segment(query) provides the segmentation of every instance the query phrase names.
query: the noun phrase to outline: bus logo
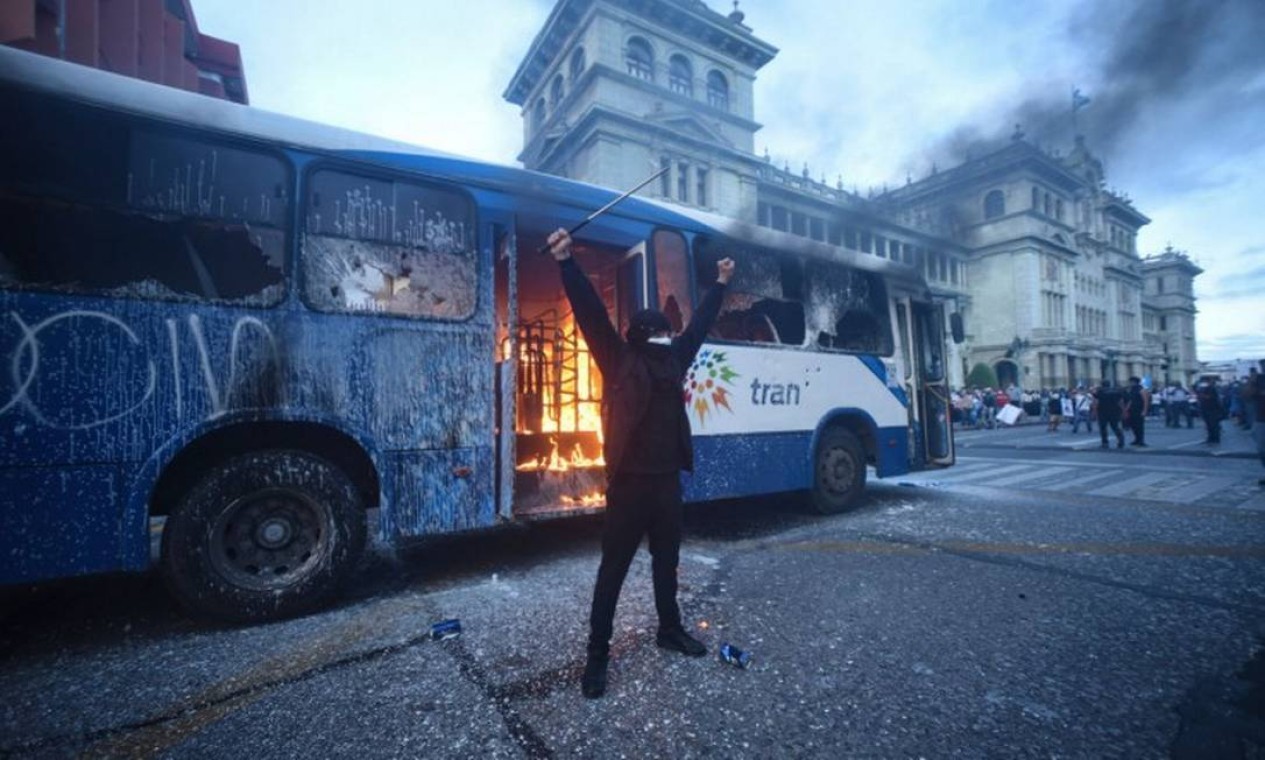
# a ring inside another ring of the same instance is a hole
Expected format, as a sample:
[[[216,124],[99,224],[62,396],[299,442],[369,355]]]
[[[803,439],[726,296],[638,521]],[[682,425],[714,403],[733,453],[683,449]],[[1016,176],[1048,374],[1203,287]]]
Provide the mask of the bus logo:
[[[687,407],[692,409],[700,426],[704,426],[708,413],[722,408],[733,414],[730,404],[731,388],[726,386],[734,386],[733,379],[741,376],[729,365],[726,352],[705,349],[700,352],[688,371],[684,385],[684,400]]]

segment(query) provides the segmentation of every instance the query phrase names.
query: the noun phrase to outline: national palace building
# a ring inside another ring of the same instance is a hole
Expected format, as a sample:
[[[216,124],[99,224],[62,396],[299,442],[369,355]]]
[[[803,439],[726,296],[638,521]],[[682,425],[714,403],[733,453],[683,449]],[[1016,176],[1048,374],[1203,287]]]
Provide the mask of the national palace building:
[[[523,110],[524,140],[520,159],[527,168],[616,188],[632,187],[658,166],[670,169],[646,195],[726,215],[920,268],[947,312],[962,312],[967,341],[951,348],[950,381],[958,387],[977,362],[994,366],[1003,385],[1014,382],[1025,388],[1056,387],[1141,376],[1189,383],[1197,374],[1193,280],[1202,271],[1184,254],[1171,249],[1145,258],[1139,256],[1136,233],[1151,220],[1124,196],[1106,189],[1103,166],[1080,137],[1065,156],[1045,152],[1016,133],[1007,146],[896,189],[864,196],[776,165],[754,151],[755,121],[753,88],[756,72],[774,58],[778,49],[755,36],[739,10],[722,15],[698,0],[558,0],[503,95]]]

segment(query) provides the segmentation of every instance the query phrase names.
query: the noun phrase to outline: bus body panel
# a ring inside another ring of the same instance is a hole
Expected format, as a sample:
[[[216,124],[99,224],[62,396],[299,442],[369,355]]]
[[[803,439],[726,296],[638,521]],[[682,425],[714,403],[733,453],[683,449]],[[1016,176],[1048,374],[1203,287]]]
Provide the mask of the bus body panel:
[[[833,422],[861,426],[874,444],[875,469],[880,477],[908,472],[908,419],[903,390],[890,386],[885,365],[876,357],[711,343],[703,345],[686,378],[687,409],[695,438],[696,474],[685,481],[685,499],[693,501],[810,488],[815,450],[820,431]]]
[[[54,466],[44,467],[0,468],[0,489],[16,508],[0,509],[0,534],[3,538],[4,557],[0,565],[0,583],[34,582],[43,579],[110,571],[121,569],[120,502],[121,485],[125,478],[121,467],[106,465]]]
[[[190,443],[228,419],[339,419],[340,427],[387,452],[418,452],[382,469],[385,521],[405,535],[479,527],[493,523],[492,404],[492,337],[478,325],[436,327],[380,318],[371,330],[350,329],[336,317],[281,309],[247,311],[216,307],[0,292],[0,355],[7,359],[0,419],[0,489],[16,504],[49,503],[36,518],[18,509],[4,509],[6,556],[0,583],[145,566],[148,555],[147,522],[126,506],[121,485],[174,439]],[[52,488],[49,468],[65,468],[60,479],[70,483],[83,473],[85,485]],[[45,552],[32,542],[34,537],[52,546],[65,540],[75,551]],[[81,494],[57,503],[50,493]],[[455,482],[454,498],[436,497]],[[436,512],[424,520],[415,517],[428,508]]]
[[[795,431],[752,435],[718,435],[694,437],[695,468],[693,473],[684,475],[683,498],[686,502],[695,502],[801,490],[811,486],[811,462],[804,464],[804,452],[811,449],[812,431]]]
[[[686,377],[687,408],[695,437],[734,434],[754,434],[794,431],[812,432],[827,413],[842,406],[866,410],[876,429],[908,425],[906,409],[885,378],[857,355],[706,343],[700,350]]]

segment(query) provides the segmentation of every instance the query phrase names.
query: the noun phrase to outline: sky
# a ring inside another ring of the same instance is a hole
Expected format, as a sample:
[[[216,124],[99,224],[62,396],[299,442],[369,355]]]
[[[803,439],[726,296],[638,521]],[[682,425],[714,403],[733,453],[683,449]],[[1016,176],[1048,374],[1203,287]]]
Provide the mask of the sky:
[[[1152,221],[1139,234],[1139,253],[1150,256],[1172,244],[1206,270],[1196,279],[1198,355],[1204,361],[1265,358],[1265,48],[1265,2],[1256,0],[813,0],[741,0],[746,25],[780,52],[756,74],[756,153],[768,151],[774,161],[865,192],[956,165],[1008,138],[1018,123],[1031,141],[1065,155],[1072,147],[1071,91],[1077,87],[1091,102],[1076,115],[1089,147],[1105,164],[1108,186],[1127,195]],[[251,105],[499,163],[514,164],[522,142],[522,114],[500,97],[553,5],[553,0],[273,0],[268,3],[193,0],[200,31],[241,45]],[[732,0],[707,0],[713,10],[729,13]]]

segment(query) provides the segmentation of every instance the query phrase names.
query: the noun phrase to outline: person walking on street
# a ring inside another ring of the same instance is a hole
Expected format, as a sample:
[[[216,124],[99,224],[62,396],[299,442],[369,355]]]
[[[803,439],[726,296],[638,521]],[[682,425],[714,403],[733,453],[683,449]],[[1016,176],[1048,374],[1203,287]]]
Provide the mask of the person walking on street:
[[[1146,417],[1149,412],[1149,393],[1143,388],[1140,377],[1129,377],[1129,386],[1126,392],[1126,422],[1132,433],[1133,439],[1129,445],[1139,447],[1146,447],[1145,438],[1145,425]]]
[[[1256,366],[1249,369],[1249,375],[1243,385],[1243,398],[1245,429],[1252,429],[1259,414],[1259,402],[1256,395],[1261,376]]]
[[[1091,412],[1093,401],[1091,394],[1085,388],[1078,388],[1073,398],[1073,424],[1072,433],[1077,433],[1081,424],[1085,425],[1088,433],[1093,433],[1093,424]]]
[[[1207,378],[1199,383],[1196,388],[1196,396],[1198,400],[1199,410],[1205,424],[1207,433],[1205,444],[1219,444],[1221,440],[1221,422],[1225,414],[1220,391],[1214,378]]]
[[[1057,432],[1062,419],[1062,404],[1059,392],[1050,392],[1046,397],[1045,403],[1046,407],[1046,413],[1045,415],[1048,420],[1047,432]]]
[[[1253,436],[1261,463],[1265,467],[1265,358],[1258,361],[1260,372],[1254,369],[1251,374],[1252,390],[1252,398],[1254,411]],[[1258,485],[1265,487],[1265,478],[1258,480]]]
[[[984,426],[988,429],[993,429],[995,426],[995,419],[997,408],[997,400],[993,389],[990,387],[984,389],[981,402],[982,404],[983,420]]]
[[[1198,399],[1193,386],[1188,394],[1186,404],[1182,412],[1185,417],[1187,429],[1193,429],[1193,421],[1198,410]]]
[[[1188,409],[1188,395],[1179,380],[1168,391],[1167,409],[1167,426],[1173,428],[1180,428],[1181,417]]]
[[[1124,445],[1124,436],[1121,427],[1121,419],[1123,410],[1124,400],[1120,391],[1112,386],[1111,381],[1104,379],[1098,389],[1093,406],[1094,415],[1098,421],[1101,440],[1101,448],[1109,448],[1108,437],[1108,427],[1113,431],[1117,442],[1117,449],[1122,449]]]
[[[682,396],[683,378],[721,309],[724,290],[735,270],[732,259],[719,260],[716,285],[708,290],[684,331],[673,337],[670,320],[661,312],[647,308],[632,315],[625,337],[621,338],[609,318],[603,301],[571,254],[571,237],[563,228],[548,236],[549,249],[559,265],[565,293],[603,380],[603,447],[608,477],[601,560],[592,599],[586,663],[581,682],[582,695],[591,699],[605,694],[610,641],[617,602],[626,574],[643,536],[648,536],[658,628],[656,645],[691,656],[706,655],[706,647],[684,630],[676,597],[682,514],[680,471],[693,469],[691,431]]]

